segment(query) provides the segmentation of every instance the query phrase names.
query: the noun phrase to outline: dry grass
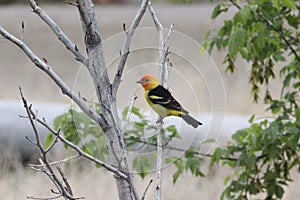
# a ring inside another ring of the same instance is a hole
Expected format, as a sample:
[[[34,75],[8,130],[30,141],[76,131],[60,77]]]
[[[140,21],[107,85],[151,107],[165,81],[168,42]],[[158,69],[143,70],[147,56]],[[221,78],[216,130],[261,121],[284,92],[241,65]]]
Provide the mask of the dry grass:
[[[223,181],[226,175],[230,174],[230,171],[225,167],[218,167],[209,172],[206,178],[196,178],[188,173],[181,177],[179,179],[175,185],[172,182],[172,174],[175,170],[174,166],[169,166],[163,170],[163,200],[180,200],[184,199],[195,200],[201,199],[205,200],[214,199],[218,199],[224,186]],[[112,174],[102,169],[98,169],[93,165],[82,160],[71,163],[71,165],[62,165],[62,167],[76,196],[82,196],[86,199],[118,199],[116,188]],[[24,168],[19,166],[16,172],[1,169],[0,180],[0,194],[8,200],[15,200],[24,199],[28,196],[41,197],[51,197],[52,195],[49,189],[55,189],[54,185],[49,180],[45,175],[32,170],[27,167]],[[299,174],[294,173],[295,179],[296,181],[288,187],[284,199],[289,200],[297,200],[299,195],[297,187],[299,184]],[[147,176],[143,181],[135,174],[135,180],[139,193],[142,194],[150,180],[155,178],[155,174],[153,173]],[[146,199],[155,199],[155,186],[153,183],[147,193]],[[207,163],[203,162],[203,169],[207,172]]]
[[[74,163],[63,167],[63,168],[75,194],[78,196],[83,196],[87,199],[117,199],[117,192],[112,174],[107,172],[102,169],[97,169],[89,163],[85,162],[79,166]],[[219,177],[211,174],[208,179],[199,178],[195,178],[188,174],[182,176],[174,186],[172,183],[172,174],[175,169],[171,166],[164,169],[163,184],[163,199],[178,200],[186,198],[193,200],[194,199],[217,199],[222,187],[222,182]],[[43,197],[49,197],[52,195],[49,189],[54,189],[54,186],[45,175],[34,171],[27,167],[25,168],[18,166],[17,173],[6,171],[7,172],[2,171],[0,182],[0,194],[5,195],[5,199],[24,199],[28,196]],[[137,184],[138,190],[141,194],[143,192],[150,180],[156,174],[150,174],[145,180],[141,180],[137,175],[135,179]],[[152,184],[147,194],[147,199],[153,199],[155,192],[155,185]]]

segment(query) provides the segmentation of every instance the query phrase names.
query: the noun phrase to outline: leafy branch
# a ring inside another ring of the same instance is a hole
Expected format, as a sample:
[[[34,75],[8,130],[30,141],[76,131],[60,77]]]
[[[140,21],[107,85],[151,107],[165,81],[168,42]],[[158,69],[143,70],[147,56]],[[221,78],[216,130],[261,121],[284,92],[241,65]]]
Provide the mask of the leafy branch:
[[[281,30],[276,28],[263,14],[258,11],[260,10],[255,10],[259,17],[260,15],[261,19],[263,19],[264,22],[276,32],[277,32],[282,39],[286,44],[294,55],[296,59],[300,60],[300,56],[299,56],[294,48],[288,40],[284,35]],[[238,5],[236,1],[234,0],[229,0],[234,6],[240,10],[242,9],[242,7]],[[291,8],[293,8],[297,5],[293,4],[295,5],[290,5]],[[248,3],[250,4],[249,0]]]
[[[251,199],[257,195],[264,194],[266,200],[282,199],[287,185],[292,181],[291,171],[295,168],[300,170],[300,129],[299,122],[300,118],[299,101],[298,97],[300,88],[299,71],[300,62],[299,55],[299,33],[298,29],[300,22],[298,14],[299,4],[295,1],[275,1],[271,0],[265,1],[248,1],[242,5],[238,1],[229,0],[227,5],[225,0],[216,6],[212,14],[213,19],[217,18],[221,13],[228,11],[231,6],[238,9],[231,19],[225,20],[223,25],[218,31],[216,36],[206,41],[205,46],[210,53],[215,48],[219,50],[226,49],[227,53],[223,63],[227,65],[226,71],[234,73],[236,66],[235,62],[238,54],[251,65],[249,76],[249,82],[252,88],[252,96],[255,103],[259,101],[260,86],[265,86],[264,104],[269,112],[274,116],[272,120],[268,119],[255,120],[255,114],[249,119],[250,127],[238,131],[232,135],[232,140],[224,147],[215,149],[210,162],[211,167],[220,162],[234,169],[234,174],[225,179],[226,188],[221,195],[221,199]],[[280,97],[274,98],[269,87],[270,79],[276,79],[276,70],[280,65],[279,75],[282,81]],[[238,159],[230,160],[223,160],[228,157]],[[285,54],[286,49],[290,54]],[[211,37],[209,32],[207,38]]]

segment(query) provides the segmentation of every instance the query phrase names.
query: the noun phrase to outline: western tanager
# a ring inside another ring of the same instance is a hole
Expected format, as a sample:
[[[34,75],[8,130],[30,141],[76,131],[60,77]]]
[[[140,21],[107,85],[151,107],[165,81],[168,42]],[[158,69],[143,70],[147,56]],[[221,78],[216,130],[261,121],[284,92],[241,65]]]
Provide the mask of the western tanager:
[[[172,95],[169,91],[159,84],[158,80],[153,76],[148,74],[144,75],[141,79],[136,82],[140,83],[143,87],[145,91],[145,98],[148,103],[155,112],[161,116],[165,117],[168,116],[176,116],[180,117],[187,123],[191,125],[195,128],[199,127],[197,126],[203,124],[190,116],[188,111],[186,111]]]

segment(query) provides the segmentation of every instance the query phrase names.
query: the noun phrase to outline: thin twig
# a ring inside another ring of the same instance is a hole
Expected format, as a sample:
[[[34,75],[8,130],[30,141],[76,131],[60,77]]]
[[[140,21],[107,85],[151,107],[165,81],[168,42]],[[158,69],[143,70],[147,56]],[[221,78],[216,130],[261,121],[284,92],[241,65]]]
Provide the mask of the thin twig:
[[[131,41],[135,31],[139,24],[147,8],[147,7],[149,0],[143,0],[141,4],[141,6],[135,17],[130,26],[128,31],[126,31],[126,36],[122,52],[122,55],[119,62],[117,72],[114,78],[112,86],[112,93],[115,97],[120,84],[122,75],[125,67],[125,64],[127,60],[129,54]]]
[[[25,139],[32,144],[36,146],[37,146],[36,142],[35,142],[27,136],[25,136]]]
[[[84,112],[90,117],[97,123],[101,125],[103,128],[107,127],[107,123],[104,117],[104,116],[98,114],[93,110],[86,105],[84,101],[75,94],[63,81],[52,69],[52,68],[38,57],[25,43],[14,36],[8,32],[0,26],[0,33],[3,37],[7,39],[21,48],[23,51],[37,67],[44,71],[56,84],[62,91],[62,93],[66,95],[72,99],[81,109]]]
[[[74,155],[76,156],[72,156],[72,157],[57,161],[53,162],[48,163],[51,165],[55,165],[69,162],[72,160],[76,159],[80,157],[80,155]],[[34,164],[28,164],[28,166],[36,168],[42,167],[42,165]]]
[[[163,142],[162,133],[163,121],[163,117],[159,116],[157,123],[157,130],[158,128],[157,137],[157,159],[156,183],[156,200],[160,200],[161,199],[161,195],[162,187],[161,189],[162,183],[162,173],[163,155]]]
[[[32,110],[32,105],[28,106],[28,104],[22,92],[21,88],[19,88],[20,93],[24,107],[26,111],[27,115],[35,135],[36,140],[35,145],[38,147],[41,154],[41,158],[40,156],[39,161],[41,163],[42,167],[41,171],[45,173],[54,184],[59,191],[60,194],[64,197],[68,199],[78,199],[75,197],[67,191],[65,190],[64,186],[54,172],[47,158],[47,152],[46,152],[41,144],[37,127],[37,122],[38,124],[37,117],[37,111],[35,114]]]
[[[142,198],[141,196],[141,200],[144,200],[147,192],[149,188],[153,181],[153,179],[151,179],[144,192]]]
[[[37,122],[42,125],[48,130],[55,136],[57,136],[58,135],[60,140],[65,144],[69,146],[73,149],[81,156],[87,159],[92,161],[97,164],[98,164],[103,167],[109,171],[113,172],[116,175],[124,179],[127,179],[127,175],[121,172],[117,169],[109,165],[102,161],[101,161],[94,157],[86,153],[73,143],[69,141],[61,135],[59,133],[59,136],[55,130],[54,130],[47,124],[43,121],[41,119],[37,118]]]
[[[170,37],[174,27],[174,23],[172,23],[169,29],[168,33],[164,42],[164,50],[166,48],[166,44],[168,43]]]
[[[297,53],[295,49],[293,47],[289,42],[282,32],[282,31],[277,29],[269,20],[260,13],[258,9],[257,8],[256,12],[269,27],[273,29],[273,30],[279,34],[279,35],[283,40],[294,55],[296,59],[300,61],[300,57]],[[240,5],[239,5],[233,0],[229,0],[236,8],[240,10],[242,9]]]
[[[205,157],[209,157],[209,158],[213,157],[213,154],[206,153],[202,153],[198,151],[193,151],[192,150],[193,154],[198,155],[201,160],[201,157],[199,156]],[[164,146],[165,149],[178,151],[183,152],[187,151],[186,150],[178,147],[170,146],[170,145],[168,146]],[[220,160],[234,161],[238,161],[239,159],[240,158],[234,157],[227,157],[221,156]],[[140,143],[144,145],[157,146],[157,144],[155,143],[151,143],[144,140],[138,140],[137,143]],[[257,155],[256,160],[257,162],[266,157],[268,156],[265,154],[263,154],[258,156]]]
[[[162,86],[166,88],[168,87],[167,81],[168,79],[168,65],[166,65],[167,54],[166,43],[169,39],[173,28],[173,23],[171,26],[167,36],[165,40],[164,39],[163,31],[163,27],[158,18],[150,1],[148,3],[148,9],[151,15],[159,35],[159,63],[161,75],[160,77]],[[157,121],[157,152],[156,183],[156,200],[160,200],[161,199],[162,183],[162,174],[163,152],[163,141],[162,134],[163,120],[163,116],[159,116],[158,120]]]
[[[39,197],[27,196],[27,199],[40,200],[48,200],[59,199],[59,198],[64,196],[61,194],[58,195],[53,197],[46,197],[42,198],[44,197]]]
[[[75,58],[86,66],[87,66],[87,59],[74,43],[70,40],[55,22],[39,7],[35,0],[29,0],[30,5],[35,13],[49,26],[58,38],[67,48],[75,57]]]
[[[134,103],[137,98],[136,94],[133,94],[131,99],[130,104],[128,108],[127,114],[125,120],[122,131],[122,135],[124,135],[125,131],[126,132],[128,125],[130,121],[130,116],[131,118],[132,111],[134,104]]]
[[[73,195],[73,193],[70,185],[62,170],[61,169],[57,163],[56,165],[55,165],[57,170],[61,176],[63,180],[63,181],[65,184],[66,188],[70,195]]]
[[[58,134],[49,146],[45,151],[45,153],[48,153],[54,146],[58,141],[59,136],[58,138],[58,136],[60,131],[59,129]]]

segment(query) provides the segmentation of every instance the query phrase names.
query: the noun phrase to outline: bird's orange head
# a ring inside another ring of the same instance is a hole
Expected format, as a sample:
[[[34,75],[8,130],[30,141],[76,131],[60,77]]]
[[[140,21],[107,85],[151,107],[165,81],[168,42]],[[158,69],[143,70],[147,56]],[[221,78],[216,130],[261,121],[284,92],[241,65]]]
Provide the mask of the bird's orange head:
[[[150,90],[158,86],[159,84],[158,80],[153,76],[149,74],[147,74],[143,76],[140,80],[136,81],[136,82],[141,84],[145,90]]]

